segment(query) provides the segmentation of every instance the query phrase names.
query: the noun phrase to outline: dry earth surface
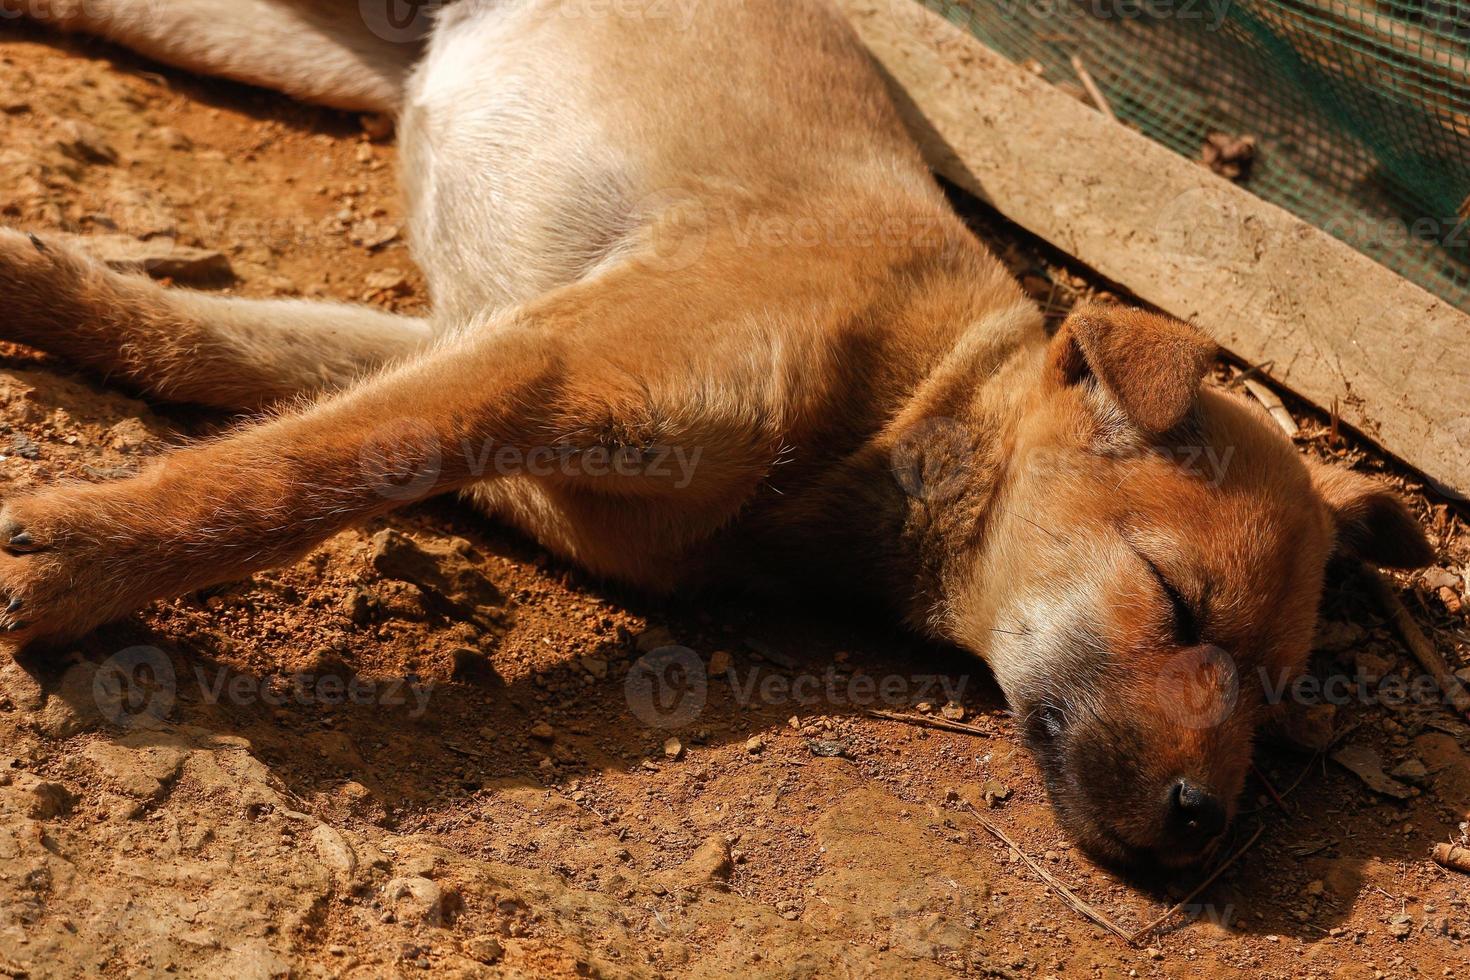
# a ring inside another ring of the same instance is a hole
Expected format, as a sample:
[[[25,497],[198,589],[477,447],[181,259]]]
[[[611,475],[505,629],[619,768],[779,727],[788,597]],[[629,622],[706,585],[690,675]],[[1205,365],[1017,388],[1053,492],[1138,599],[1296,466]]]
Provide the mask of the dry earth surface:
[[[552,975],[1433,977],[1469,974],[1470,881],[1427,860],[1431,844],[1462,838],[1470,799],[1469,728],[1442,704],[1350,702],[1335,712],[1335,745],[1326,756],[1265,745],[1257,763],[1286,806],[1253,780],[1238,838],[1265,826],[1259,842],[1194,902],[1132,948],[1076,915],[974,817],[973,803],[1061,881],[1129,930],[1150,922],[1201,879],[1123,880],[1087,861],[1061,834],[993,683],[963,654],[930,648],[857,610],[717,598],[656,606],[589,580],[452,502],[436,502],[332,539],[297,566],[154,606],[74,647],[15,659],[0,651],[0,976]],[[425,298],[401,238],[391,138],[369,139],[360,120],[156,67],[99,42],[63,41],[6,21],[0,41],[0,222],[39,232],[121,236],[150,250],[206,249],[167,271],[245,295],[322,295],[413,311]],[[171,443],[219,430],[233,420],[148,406],[35,351],[0,344],[0,495],[60,478],[101,479],[128,472]],[[1303,449],[1386,474],[1404,486],[1440,550],[1439,568],[1399,581],[1410,609],[1459,669],[1467,664],[1464,575],[1470,548],[1461,516],[1299,404]],[[1338,574],[1328,597],[1316,674],[1367,678],[1364,691],[1419,671],[1359,583]],[[1054,314],[1094,286],[1080,272],[977,209],[974,222]],[[645,695],[639,657],[674,640],[699,654],[687,684],[660,702]],[[866,706],[966,721],[975,732],[938,731],[865,715]],[[821,681],[814,701],[788,693],[801,676]],[[1328,757],[1342,750],[1378,789]]]

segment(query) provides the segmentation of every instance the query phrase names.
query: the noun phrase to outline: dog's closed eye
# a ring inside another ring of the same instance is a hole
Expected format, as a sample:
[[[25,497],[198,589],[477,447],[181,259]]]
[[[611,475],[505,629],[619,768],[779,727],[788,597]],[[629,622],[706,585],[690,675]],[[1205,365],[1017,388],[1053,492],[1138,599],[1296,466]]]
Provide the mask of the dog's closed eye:
[[[1154,577],[1170,604],[1175,640],[1182,645],[1190,646],[1199,644],[1202,640],[1203,618],[1202,610],[1187,598],[1184,592],[1174,584],[1155,562],[1140,552],[1139,556]]]

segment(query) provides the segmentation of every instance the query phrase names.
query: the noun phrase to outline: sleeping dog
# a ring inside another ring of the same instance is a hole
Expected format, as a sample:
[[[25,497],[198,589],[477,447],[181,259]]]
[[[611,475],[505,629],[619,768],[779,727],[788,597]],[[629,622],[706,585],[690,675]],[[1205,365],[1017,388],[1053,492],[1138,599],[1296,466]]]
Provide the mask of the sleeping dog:
[[[61,27],[103,34],[168,63],[280,89],[307,101],[396,115],[414,254],[430,285],[432,313],[419,319],[329,302],[251,300],[172,289],[110,271],[56,241],[0,229],[0,335],[65,357],[158,399],[272,413],[225,438],[174,452],[130,480],[52,487],[4,501],[0,520],[0,625],[14,643],[70,638],[147,603],[293,561],[337,531],[428,495],[454,491],[595,574],[663,593],[717,583],[781,588],[813,582],[887,605],[923,634],[970,649],[992,667],[1041,766],[1060,818],[1079,842],[1103,859],[1186,865],[1210,853],[1229,824],[1268,705],[1266,680],[1298,674],[1310,649],[1325,563],[1334,551],[1404,568],[1431,558],[1426,539],[1395,498],[1365,478],[1307,463],[1256,406],[1201,384],[1216,348],[1189,324],[1119,305],[1081,307],[1049,339],[1039,310],[946,205],[865,49],[825,0],[455,0],[427,19],[420,3],[395,22],[368,0],[33,0],[29,12]]]

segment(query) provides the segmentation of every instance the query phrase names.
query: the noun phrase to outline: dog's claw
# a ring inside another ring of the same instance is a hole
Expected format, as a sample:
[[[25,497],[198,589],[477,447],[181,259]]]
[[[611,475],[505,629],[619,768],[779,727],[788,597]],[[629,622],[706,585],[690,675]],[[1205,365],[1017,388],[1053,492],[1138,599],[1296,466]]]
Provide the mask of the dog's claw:
[[[38,236],[33,233],[28,233],[28,237],[31,243],[39,253],[45,254],[50,250]]]
[[[23,607],[24,603],[23,599],[17,596],[12,598],[8,604],[6,611],[7,613],[12,614],[18,611]]]
[[[5,632],[18,632],[28,628],[30,624],[25,621],[18,621],[5,628]]]
[[[9,538],[8,545],[10,548],[21,551],[34,550],[36,547],[36,543],[32,535],[28,532],[24,531],[20,531]]]

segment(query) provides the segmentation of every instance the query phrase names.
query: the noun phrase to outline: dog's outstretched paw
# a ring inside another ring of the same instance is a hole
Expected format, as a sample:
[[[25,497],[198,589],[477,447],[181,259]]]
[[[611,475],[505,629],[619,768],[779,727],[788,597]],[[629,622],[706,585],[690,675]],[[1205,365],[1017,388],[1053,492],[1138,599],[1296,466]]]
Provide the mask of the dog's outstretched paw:
[[[47,509],[36,496],[8,501],[0,510],[0,642],[22,646],[38,638],[69,639],[86,632],[95,623],[90,622],[85,610],[105,606],[96,563],[80,555],[70,555],[67,548],[58,545],[62,534],[45,516]]]

